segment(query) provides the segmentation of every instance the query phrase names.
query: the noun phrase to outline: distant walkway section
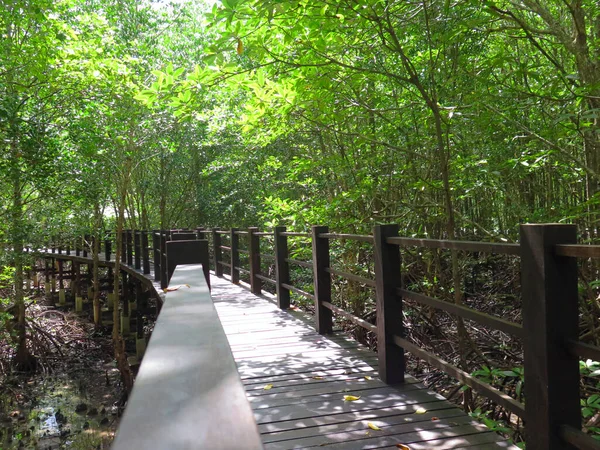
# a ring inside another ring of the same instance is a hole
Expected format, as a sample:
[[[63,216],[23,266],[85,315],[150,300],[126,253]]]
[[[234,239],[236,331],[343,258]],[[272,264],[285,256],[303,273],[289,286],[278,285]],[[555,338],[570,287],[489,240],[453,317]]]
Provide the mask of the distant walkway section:
[[[403,385],[388,386],[378,378],[376,354],[340,332],[325,336],[319,335],[302,314],[292,311],[282,311],[266,296],[257,297],[244,288],[213,276],[211,295],[230,345],[266,450],[276,450],[308,448],[336,450],[394,448],[417,450],[474,448],[519,450],[499,435],[473,420],[439,394],[430,391],[410,376]]]

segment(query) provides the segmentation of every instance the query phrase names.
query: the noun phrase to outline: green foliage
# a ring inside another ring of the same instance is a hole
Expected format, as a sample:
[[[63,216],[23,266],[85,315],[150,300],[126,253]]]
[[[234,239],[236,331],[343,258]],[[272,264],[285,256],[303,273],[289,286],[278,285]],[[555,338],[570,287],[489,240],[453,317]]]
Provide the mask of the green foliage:
[[[511,433],[512,431],[508,425],[502,421],[498,421],[493,419],[489,417],[492,411],[482,411],[479,407],[478,409],[468,414],[472,417],[486,425],[490,430],[507,434]]]

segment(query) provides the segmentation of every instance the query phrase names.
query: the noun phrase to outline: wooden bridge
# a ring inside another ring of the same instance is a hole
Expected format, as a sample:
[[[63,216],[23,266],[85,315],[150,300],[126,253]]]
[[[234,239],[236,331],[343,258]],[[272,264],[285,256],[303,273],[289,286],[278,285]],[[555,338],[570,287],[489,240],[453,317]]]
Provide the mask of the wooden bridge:
[[[152,291],[160,304],[163,296],[157,281],[165,288],[171,271],[171,292],[167,293],[113,449],[138,448],[265,448],[269,449],[308,448],[355,449],[370,448],[450,449],[461,448],[516,448],[404,373],[404,351],[410,352],[490,398],[525,421],[528,449],[598,449],[597,441],[582,432],[579,399],[579,357],[600,360],[600,349],[578,341],[577,257],[600,257],[600,247],[577,244],[573,225],[523,225],[520,245],[399,238],[396,226],[376,226],[372,236],[332,234],[326,227],[313,227],[312,233],[289,233],[280,227],[269,233],[254,230],[211,230],[213,278],[202,276],[208,265],[208,232],[154,232],[152,247],[148,246],[148,232],[125,232],[122,270]],[[408,246],[509,254],[521,256],[523,300],[523,326],[464,307],[405,290],[400,284],[400,248]],[[406,340],[401,319],[403,297],[523,338],[525,354],[526,406]],[[375,288],[378,324],[371,324],[333,305],[331,296],[331,276],[343,277]],[[329,241],[333,239],[356,240],[374,246],[374,280],[343,272],[330,266]],[[338,314],[377,335],[377,354],[333,329],[333,314]],[[289,264],[310,267],[315,275],[313,295],[290,284]],[[311,240],[312,261],[291,260],[286,247],[289,236]],[[289,309],[290,291],[315,301],[315,321]],[[43,258],[90,264],[89,255],[56,248],[42,252]],[[261,272],[261,259],[271,258],[276,269],[274,279]],[[107,240],[101,264],[112,267],[111,242]],[[261,253],[260,238],[272,239],[274,254]],[[276,297],[261,292],[263,282],[275,286]],[[249,288],[240,287],[240,272],[250,276]],[[240,254],[247,256],[248,267],[241,267]],[[206,281],[210,281],[213,290],[209,295]],[[240,249],[240,237],[247,243]],[[223,251],[230,253],[225,262]]]

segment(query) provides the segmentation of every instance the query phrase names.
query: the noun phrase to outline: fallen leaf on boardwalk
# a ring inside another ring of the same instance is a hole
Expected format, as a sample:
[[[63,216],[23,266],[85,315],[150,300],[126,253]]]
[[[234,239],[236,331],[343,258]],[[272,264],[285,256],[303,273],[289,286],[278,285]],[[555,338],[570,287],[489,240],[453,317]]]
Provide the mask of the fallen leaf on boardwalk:
[[[346,395],[342,398],[344,398],[344,401],[355,401],[360,399],[362,397],[358,396]]]
[[[368,430],[365,434],[366,436],[370,436],[371,434]]]
[[[169,292],[176,291],[181,288],[184,287],[190,288],[190,285],[188,284],[184,284],[182,285],[175,286],[171,287],[168,287],[163,290],[165,292]]]
[[[265,385],[263,389],[266,390],[270,390],[273,386],[272,384],[268,384],[266,385]]]
[[[377,431],[381,430],[381,428],[374,424],[370,422],[368,422],[367,425],[373,430]]]
[[[372,377],[367,375],[367,376],[364,377],[365,380],[372,380]]]
[[[316,380],[321,380],[325,378],[322,376],[313,376],[312,378]]]
[[[424,408],[419,408],[414,412],[417,414],[424,414],[428,411]]]
[[[439,419],[439,418],[434,416],[434,417],[431,418],[431,421],[438,421]]]
[[[407,446],[403,444],[396,444],[396,447],[401,449],[404,450],[409,450],[411,449]]]

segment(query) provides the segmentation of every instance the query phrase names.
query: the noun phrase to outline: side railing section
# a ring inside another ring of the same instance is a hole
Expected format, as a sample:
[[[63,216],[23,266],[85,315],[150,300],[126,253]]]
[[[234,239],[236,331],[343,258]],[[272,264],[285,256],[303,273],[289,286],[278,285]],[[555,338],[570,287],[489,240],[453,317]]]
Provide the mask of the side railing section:
[[[126,265],[128,269],[146,275],[151,275],[154,280],[160,282],[162,289],[167,288],[169,277],[167,243],[171,241],[195,241],[193,246],[197,256],[185,250],[183,255],[180,245],[177,250],[178,254],[172,262],[182,258],[191,263],[201,262],[208,268],[208,257],[204,253],[203,248],[199,247],[196,241],[205,241],[206,232],[202,227],[195,230],[178,229],[174,230],[154,230],[150,231],[129,229],[123,230],[121,234],[121,249],[120,258],[121,264]],[[84,258],[91,258],[94,238],[87,234],[63,243],[53,240],[45,247],[49,253]],[[114,260],[117,241],[115,232],[105,232],[100,237],[99,253],[100,261],[109,263]],[[48,264],[44,271],[48,280],[55,275],[54,264],[51,268]],[[28,247],[28,251],[36,251]],[[85,263],[81,260],[78,264]]]
[[[404,382],[405,369],[404,353],[408,352],[456,379],[522,419],[526,426],[527,448],[536,450],[561,449],[599,449],[599,443],[581,430],[579,357],[600,362],[600,349],[578,341],[578,319],[577,258],[600,258],[600,246],[577,245],[575,225],[544,225],[521,225],[521,244],[421,239],[399,237],[397,225],[375,226],[372,235],[337,234],[322,226],[313,226],[310,233],[289,232],[283,227],[277,227],[271,232],[259,232],[256,228],[223,230],[212,229],[212,240],[215,274],[222,278],[225,266],[232,282],[239,283],[239,273],[249,275],[252,292],[261,293],[262,283],[274,284],[279,307],[286,310],[290,305],[290,292],[314,302],[316,330],[323,335],[333,331],[333,317],[337,315],[376,335],[380,375],[383,381],[392,384]],[[412,247],[516,256],[520,258],[523,324],[512,322],[460,304],[456,304],[406,289],[402,284],[401,263],[403,250]],[[525,373],[525,404],[418,346],[406,338],[402,318],[404,300],[446,312],[516,337],[523,341]],[[376,325],[332,304],[332,277],[355,282],[374,290],[376,310]],[[336,240],[355,241],[372,247],[374,276],[370,278],[331,267],[330,242]],[[290,264],[312,270],[313,294],[292,284],[290,279]],[[306,246],[310,241],[312,257],[310,261],[289,258],[289,239],[303,240]],[[275,280],[260,274],[260,259],[271,259],[275,267]],[[273,240],[273,255],[261,254],[260,237],[268,237]],[[240,267],[240,254],[247,256],[249,268]],[[223,253],[229,253],[229,262],[224,261]],[[247,243],[240,248],[240,237]]]

